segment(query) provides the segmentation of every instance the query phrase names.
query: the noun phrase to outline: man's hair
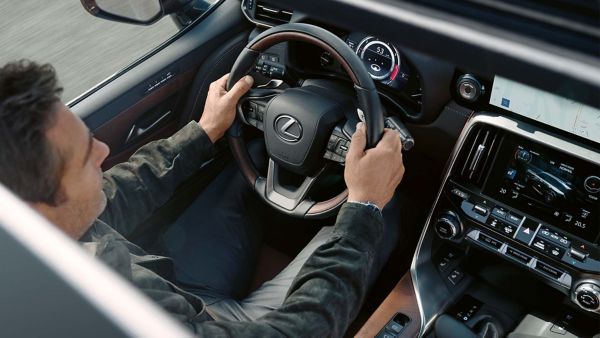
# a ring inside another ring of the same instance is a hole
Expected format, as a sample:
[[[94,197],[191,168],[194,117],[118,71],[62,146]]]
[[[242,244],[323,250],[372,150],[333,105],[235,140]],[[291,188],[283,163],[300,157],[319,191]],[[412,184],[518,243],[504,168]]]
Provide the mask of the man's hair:
[[[34,203],[39,202],[57,206],[61,179],[64,167],[64,162],[58,151],[51,143],[46,136],[46,131],[53,126],[56,116],[55,104],[59,102],[62,90],[59,86],[54,68],[48,64],[41,65],[27,60],[21,60],[16,62],[8,63],[0,69],[0,182],[26,201]]]

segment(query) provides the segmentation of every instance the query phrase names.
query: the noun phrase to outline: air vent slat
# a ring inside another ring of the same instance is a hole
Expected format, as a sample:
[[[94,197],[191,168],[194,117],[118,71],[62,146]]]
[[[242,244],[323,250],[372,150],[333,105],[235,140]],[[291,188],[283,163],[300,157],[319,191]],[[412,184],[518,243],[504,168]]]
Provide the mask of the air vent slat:
[[[256,20],[271,26],[289,23],[292,17],[293,13],[292,11],[286,9],[278,8],[272,4],[268,4],[263,1],[257,1],[256,10],[254,16]]]
[[[467,152],[467,157],[464,161],[463,167],[461,171],[461,176],[465,176],[465,173],[467,169],[468,164],[470,163],[469,161],[471,157],[471,154],[474,154],[474,150],[477,142],[476,141],[478,139],[481,132],[480,128],[477,132],[477,135],[475,136],[475,142],[471,142],[471,147],[468,153]]]
[[[476,126],[470,133],[462,147],[463,150],[458,160],[463,162],[462,168],[460,172],[460,177],[465,181],[480,187],[492,163],[501,139],[501,132],[493,127],[485,126]]]
[[[498,133],[494,134],[486,155],[485,156],[485,160],[483,164],[483,168],[485,168],[489,165],[491,165],[492,151],[495,147],[497,142],[498,137]],[[483,170],[479,172],[479,177],[477,178],[477,182],[481,182],[483,175],[484,171]]]

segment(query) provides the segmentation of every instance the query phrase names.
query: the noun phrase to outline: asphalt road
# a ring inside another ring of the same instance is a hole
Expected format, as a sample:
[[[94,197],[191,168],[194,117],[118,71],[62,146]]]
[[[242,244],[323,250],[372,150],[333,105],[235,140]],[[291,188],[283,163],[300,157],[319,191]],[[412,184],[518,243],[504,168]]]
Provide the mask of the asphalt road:
[[[152,26],[138,26],[104,20],[92,16],[85,11],[78,0],[17,0],[17,1],[0,1],[0,64],[23,58],[27,58],[42,63],[51,63],[56,69],[61,83],[64,88],[63,99],[66,103],[105,79],[160,44],[177,32],[177,28],[169,16],[164,18]]]

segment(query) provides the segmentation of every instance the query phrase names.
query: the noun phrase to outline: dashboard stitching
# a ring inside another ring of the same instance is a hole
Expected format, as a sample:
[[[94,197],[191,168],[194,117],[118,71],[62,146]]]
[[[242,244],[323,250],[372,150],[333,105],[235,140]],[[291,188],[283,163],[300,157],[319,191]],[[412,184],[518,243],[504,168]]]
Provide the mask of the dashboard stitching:
[[[457,109],[450,106],[446,106],[445,109],[455,113],[460,116],[466,118],[468,118],[475,112],[471,110],[469,113],[463,112]]]

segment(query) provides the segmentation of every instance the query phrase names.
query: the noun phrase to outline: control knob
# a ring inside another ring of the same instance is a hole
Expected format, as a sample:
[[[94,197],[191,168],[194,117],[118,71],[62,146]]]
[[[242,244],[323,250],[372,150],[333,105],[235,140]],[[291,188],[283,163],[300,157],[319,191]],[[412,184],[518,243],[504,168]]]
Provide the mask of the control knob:
[[[572,298],[580,307],[588,311],[596,312],[600,312],[600,285],[595,281],[586,281],[578,285],[573,293]]]
[[[600,192],[600,177],[596,176],[590,176],[585,179],[584,184],[585,189],[590,193],[594,194]]]
[[[467,101],[472,102],[476,102],[481,95],[485,93],[485,87],[477,79],[474,75],[470,74],[464,74],[458,78],[457,83],[457,91],[461,98]]]
[[[458,216],[454,212],[450,211],[446,211],[440,215],[436,222],[435,226],[435,230],[439,237],[443,239],[454,239],[460,236],[462,232],[462,224]]]

